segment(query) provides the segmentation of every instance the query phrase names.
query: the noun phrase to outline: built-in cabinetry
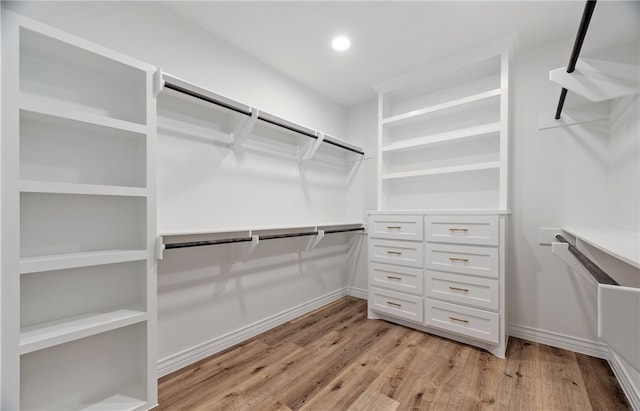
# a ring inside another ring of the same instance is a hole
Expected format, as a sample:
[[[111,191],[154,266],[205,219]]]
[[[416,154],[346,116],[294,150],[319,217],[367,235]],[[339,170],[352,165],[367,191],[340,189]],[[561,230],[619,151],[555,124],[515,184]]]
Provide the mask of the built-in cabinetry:
[[[2,308],[2,409],[107,409],[112,410],[151,409],[157,402],[155,338],[156,334],[156,275],[153,248],[155,237],[155,99],[152,89],[155,68],[4,10],[2,24]]]
[[[509,63],[515,43],[515,37],[507,37],[483,45],[374,86],[378,93],[378,163],[377,210],[369,213],[369,317],[386,319],[485,348],[500,357],[504,357],[506,347],[505,314],[505,227],[507,214],[509,105]]]
[[[504,244],[505,216],[494,214],[412,214],[388,212],[371,212],[369,216],[370,237],[369,242],[369,317],[398,321],[409,326],[485,348],[500,357],[504,357],[506,346],[504,293],[505,275],[505,261]]]

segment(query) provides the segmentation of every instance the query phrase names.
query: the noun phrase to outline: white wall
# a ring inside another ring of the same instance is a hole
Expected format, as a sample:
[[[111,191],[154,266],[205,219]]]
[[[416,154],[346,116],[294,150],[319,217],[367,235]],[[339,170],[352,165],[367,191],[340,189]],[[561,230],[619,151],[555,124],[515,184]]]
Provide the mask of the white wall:
[[[163,95],[159,101],[158,171],[159,231],[178,231],[236,226],[301,224],[307,222],[325,223],[363,220],[362,167],[351,177],[349,163],[331,164],[316,162],[300,166],[294,161],[299,137],[254,135],[249,139],[246,150],[229,150],[230,123],[210,124],[216,115],[206,118],[208,108],[185,108],[194,102],[174,103]],[[236,262],[233,256],[242,252],[242,245],[228,245],[167,251],[158,265],[158,351],[163,373],[212,353],[256,332],[342,295],[358,268],[362,235],[337,234],[326,236],[313,252],[302,251],[307,239],[262,241],[247,263]],[[2,2],[4,7],[164,69],[168,73],[287,119],[345,139],[347,110],[305,88],[263,63],[204,31],[188,24],[158,4],[143,2]],[[177,132],[170,127],[190,118],[212,129],[210,133],[182,124]],[[320,157],[330,155],[331,148],[324,147]]]

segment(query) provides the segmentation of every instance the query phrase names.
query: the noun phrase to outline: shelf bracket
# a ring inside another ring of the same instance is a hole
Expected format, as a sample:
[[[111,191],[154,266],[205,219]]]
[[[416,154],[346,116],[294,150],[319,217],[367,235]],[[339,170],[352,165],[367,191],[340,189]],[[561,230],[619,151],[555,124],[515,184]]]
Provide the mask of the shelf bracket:
[[[311,142],[305,151],[298,160],[300,161],[304,161],[312,159],[316,153],[318,149],[324,140],[325,134],[321,132],[316,132],[317,138],[315,141]]]
[[[251,243],[245,244],[243,248],[240,256],[233,262],[239,262],[246,263],[251,255],[254,251],[259,243],[259,235],[254,235],[250,233],[251,239]]]
[[[251,107],[251,115],[236,124],[231,134],[232,136],[232,147],[236,149],[241,147],[247,139],[253,128],[255,124],[258,119],[259,113],[259,109]]]
[[[156,259],[161,260],[162,260],[164,255],[165,245],[163,241],[163,237],[161,236],[157,238],[155,245],[155,253]]]
[[[311,251],[315,249],[317,245],[318,245],[325,235],[325,230],[317,230],[317,234],[309,239],[305,248],[305,251]]]
[[[163,89],[164,87],[163,71],[161,67],[158,67],[156,71],[153,76],[153,88],[154,96],[157,97]]]

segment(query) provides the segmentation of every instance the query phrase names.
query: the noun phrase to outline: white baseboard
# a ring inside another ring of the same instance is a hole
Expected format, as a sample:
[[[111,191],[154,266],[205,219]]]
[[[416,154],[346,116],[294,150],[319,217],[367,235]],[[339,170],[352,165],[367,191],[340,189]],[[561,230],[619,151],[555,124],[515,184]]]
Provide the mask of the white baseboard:
[[[347,295],[362,299],[368,299],[368,291],[367,289],[363,289],[352,287],[347,287],[346,289]]]
[[[560,348],[595,357],[605,359],[609,358],[609,349],[606,343],[571,336],[564,334],[549,331],[516,324],[509,324],[507,333],[511,336],[555,347]]]
[[[158,360],[158,376],[161,377],[209,356],[235,345],[284,323],[337,300],[347,295],[352,295],[350,288],[346,287],[334,291],[251,324],[229,333],[165,358]],[[361,290],[356,289],[355,293],[359,294]]]
[[[624,392],[631,406],[634,411],[640,411],[640,387],[635,387],[632,379],[629,375],[623,362],[612,350],[609,350],[608,362],[612,370]]]

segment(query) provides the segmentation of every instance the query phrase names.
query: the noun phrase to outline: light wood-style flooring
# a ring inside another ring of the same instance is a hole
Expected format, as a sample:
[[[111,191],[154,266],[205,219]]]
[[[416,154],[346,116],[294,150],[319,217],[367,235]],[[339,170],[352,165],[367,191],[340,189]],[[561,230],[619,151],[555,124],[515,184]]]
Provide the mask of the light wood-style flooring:
[[[515,338],[510,338],[506,360],[496,358],[483,350],[379,320],[366,319],[366,300],[346,297],[320,309],[282,325],[241,344],[161,378],[159,382],[159,410],[258,410],[262,411],[309,410],[333,411],[344,410],[367,411],[418,410],[577,410],[630,410],[629,406],[606,361],[560,349]]]

